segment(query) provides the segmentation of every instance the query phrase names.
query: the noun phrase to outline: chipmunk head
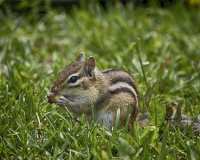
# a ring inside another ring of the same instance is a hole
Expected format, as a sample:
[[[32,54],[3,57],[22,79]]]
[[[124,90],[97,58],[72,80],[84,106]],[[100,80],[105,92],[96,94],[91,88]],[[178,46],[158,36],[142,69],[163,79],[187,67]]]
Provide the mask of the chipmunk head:
[[[64,70],[60,72],[58,78],[54,83],[53,87],[51,88],[50,93],[48,96],[48,102],[51,103],[55,103],[59,105],[69,106],[75,110],[75,109],[79,110],[76,112],[81,112],[81,108],[86,111],[88,108],[84,106],[87,106],[92,105],[96,100],[98,95],[98,91],[95,86],[95,83],[96,85],[98,78],[99,80],[98,75],[95,63],[95,59],[93,57],[89,57],[89,58],[85,60],[84,55],[80,54],[76,59],[74,62],[67,66]]]
[[[175,101],[171,102],[166,105],[166,112],[165,119],[167,120],[171,120],[180,119],[182,114],[181,111],[181,107],[180,103],[179,103]]]

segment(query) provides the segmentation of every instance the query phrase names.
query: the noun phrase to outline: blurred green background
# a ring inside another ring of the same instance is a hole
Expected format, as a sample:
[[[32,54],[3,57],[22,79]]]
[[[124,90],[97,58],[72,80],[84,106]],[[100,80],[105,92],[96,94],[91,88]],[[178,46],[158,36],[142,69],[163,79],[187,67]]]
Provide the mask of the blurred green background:
[[[49,1],[7,1],[1,0],[0,5],[0,105],[0,159],[143,159],[192,159],[200,159],[200,138],[192,133],[186,133],[177,129],[171,130],[164,123],[165,106],[166,102],[177,99],[182,101],[184,113],[194,117],[200,113],[200,18],[199,0],[171,1],[163,4],[159,1],[131,2],[123,3],[119,1],[100,2],[96,1],[81,1],[76,4],[56,4]],[[111,68],[122,68],[130,72],[136,80],[140,93],[140,100],[141,111],[147,111],[151,114],[149,127],[141,128],[136,125],[131,133],[123,129],[116,129],[111,133],[93,122],[89,124],[83,117],[79,123],[75,121],[63,110],[59,106],[47,104],[46,94],[60,70],[74,59],[81,49],[88,55],[96,57],[98,67],[102,69]]]

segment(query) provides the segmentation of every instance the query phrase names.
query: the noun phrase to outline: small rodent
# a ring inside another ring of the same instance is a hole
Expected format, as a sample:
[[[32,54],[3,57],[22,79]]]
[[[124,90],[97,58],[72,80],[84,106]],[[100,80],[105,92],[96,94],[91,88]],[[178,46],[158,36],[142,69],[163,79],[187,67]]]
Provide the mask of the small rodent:
[[[130,128],[136,119],[138,112],[138,92],[134,81],[130,74],[122,70],[110,69],[104,71],[100,71],[96,66],[95,57],[84,58],[84,54],[81,53],[74,62],[67,66],[64,70],[59,73],[58,78],[54,83],[52,87],[48,96],[48,102],[57,104],[61,106],[67,107],[68,110],[72,112],[77,116],[79,116],[84,113],[89,120],[94,117],[96,121],[102,124],[107,128],[111,128],[114,126],[116,118],[119,118],[120,125],[125,126],[123,125],[128,124]]]
[[[190,116],[186,115],[182,113],[182,108],[181,104],[175,101],[171,102],[166,105],[166,110],[165,119],[171,128],[172,127],[179,128],[184,131],[187,131],[191,129],[191,131],[195,134],[200,135],[200,114],[198,117],[194,118]]]

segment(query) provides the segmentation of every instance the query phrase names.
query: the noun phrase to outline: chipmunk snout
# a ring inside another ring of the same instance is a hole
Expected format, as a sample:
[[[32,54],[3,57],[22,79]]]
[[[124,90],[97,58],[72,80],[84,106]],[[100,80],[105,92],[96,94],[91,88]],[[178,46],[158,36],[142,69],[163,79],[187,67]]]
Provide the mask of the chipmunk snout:
[[[53,93],[51,92],[47,95],[48,103],[54,103],[55,101],[56,95]]]

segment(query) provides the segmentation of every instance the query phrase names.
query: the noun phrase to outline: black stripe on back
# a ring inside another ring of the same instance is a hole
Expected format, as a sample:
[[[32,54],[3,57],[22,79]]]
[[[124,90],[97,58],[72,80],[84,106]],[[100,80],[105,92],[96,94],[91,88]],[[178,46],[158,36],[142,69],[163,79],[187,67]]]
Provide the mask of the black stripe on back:
[[[118,69],[114,69],[110,68],[112,69],[107,69],[101,72],[103,73],[107,73],[117,71],[122,71]]]
[[[136,97],[134,96],[136,96],[129,88],[123,87],[119,87],[121,88],[118,88],[114,90],[112,90],[108,91],[112,94],[116,94],[123,93],[123,92],[130,93],[135,99],[136,101]]]
[[[123,87],[119,87],[121,88],[118,88],[114,90],[109,90],[97,100],[96,104],[94,105],[98,106],[96,107],[100,109],[99,107],[102,107],[102,104],[109,102],[110,99],[112,99],[112,96],[120,93],[128,93],[132,95],[132,96],[135,100],[136,101],[137,101],[137,97],[134,97],[138,95],[135,95],[129,88]]]
[[[130,77],[124,77],[126,76],[122,77],[118,76],[120,77],[117,77],[111,80],[111,84],[115,84],[119,82],[124,82],[128,84],[136,90],[136,94],[137,92],[136,87],[133,81]]]
[[[124,82],[128,84],[135,89],[135,90],[138,96],[138,91],[136,86],[134,82],[132,77],[126,72],[122,70],[116,69],[109,69],[102,72],[103,73],[108,76],[111,77],[111,85],[114,84],[116,84],[118,82]]]

